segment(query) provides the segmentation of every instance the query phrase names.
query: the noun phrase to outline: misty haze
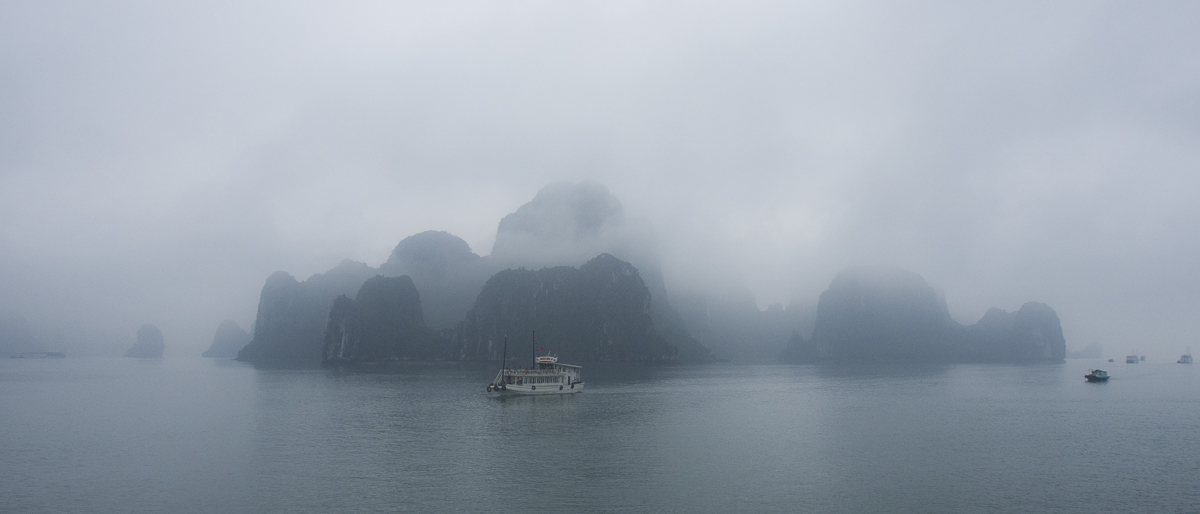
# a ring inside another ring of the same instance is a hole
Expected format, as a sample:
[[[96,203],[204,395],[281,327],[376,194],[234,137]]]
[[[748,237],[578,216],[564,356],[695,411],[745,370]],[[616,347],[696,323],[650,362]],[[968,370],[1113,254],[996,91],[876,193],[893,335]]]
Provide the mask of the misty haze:
[[[1188,2],[959,5],[950,3],[359,3],[213,2],[186,6],[124,2],[0,5],[0,469],[0,512],[358,512],[362,511],[705,512],[1187,512],[1200,505],[1200,376],[1190,356],[1200,333],[1200,6]]]

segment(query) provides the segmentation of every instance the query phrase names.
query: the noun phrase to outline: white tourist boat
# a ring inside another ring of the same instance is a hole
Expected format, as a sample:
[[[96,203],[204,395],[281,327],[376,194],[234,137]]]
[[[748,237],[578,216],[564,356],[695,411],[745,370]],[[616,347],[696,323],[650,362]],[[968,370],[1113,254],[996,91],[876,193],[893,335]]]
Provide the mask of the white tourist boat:
[[[569,394],[581,392],[585,384],[580,378],[581,366],[559,363],[557,356],[548,355],[536,356],[532,367],[525,369],[515,369],[504,367],[499,371],[493,381],[487,385],[487,392],[503,395],[536,395]],[[505,340],[504,362],[507,361],[507,345]]]

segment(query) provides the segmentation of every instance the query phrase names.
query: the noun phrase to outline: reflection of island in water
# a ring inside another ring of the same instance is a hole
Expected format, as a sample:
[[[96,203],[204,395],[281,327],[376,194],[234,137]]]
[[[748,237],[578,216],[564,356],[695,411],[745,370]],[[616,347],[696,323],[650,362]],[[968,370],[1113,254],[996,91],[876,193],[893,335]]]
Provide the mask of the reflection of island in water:
[[[65,358],[65,354],[59,352],[47,351],[41,351],[37,352],[25,352],[12,356],[12,358]]]

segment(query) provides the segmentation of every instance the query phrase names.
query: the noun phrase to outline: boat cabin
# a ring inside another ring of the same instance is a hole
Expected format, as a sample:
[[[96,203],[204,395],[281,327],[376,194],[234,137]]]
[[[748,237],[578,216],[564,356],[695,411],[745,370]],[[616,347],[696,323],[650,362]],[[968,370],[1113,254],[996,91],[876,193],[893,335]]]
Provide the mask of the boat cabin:
[[[570,385],[580,383],[580,366],[557,363],[558,357],[546,355],[536,358],[535,367],[531,369],[503,369],[503,380],[505,384],[513,385],[544,384]]]

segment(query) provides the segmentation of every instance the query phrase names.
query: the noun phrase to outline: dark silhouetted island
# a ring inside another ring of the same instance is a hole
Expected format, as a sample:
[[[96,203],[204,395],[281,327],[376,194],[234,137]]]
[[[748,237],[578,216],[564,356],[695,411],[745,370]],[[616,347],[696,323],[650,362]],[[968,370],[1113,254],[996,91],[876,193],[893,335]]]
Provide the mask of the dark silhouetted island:
[[[386,262],[379,267],[379,274],[386,277],[406,276],[410,278],[420,296],[424,321],[428,326],[439,329],[453,328],[460,322],[473,303],[483,284],[496,271],[488,260],[476,255],[464,240],[445,231],[426,231],[403,239],[394,249]]]
[[[976,325],[965,327],[951,319],[944,299],[918,274],[894,268],[864,268],[843,271],[836,276],[827,290],[820,295],[814,332],[811,341],[794,334],[783,354],[783,360],[794,362],[866,362],[908,360],[935,362],[1029,362],[1040,361],[1063,362],[1065,355],[1065,344],[1059,319],[1053,309],[1043,303],[1029,302],[1013,313],[991,308]]]
[[[337,297],[330,311],[324,339],[323,364],[378,363],[401,360],[432,360],[440,357],[441,346],[431,330],[427,329],[423,321],[422,306],[418,292],[409,276],[387,277],[378,275],[364,282],[353,300],[344,295]]]
[[[627,224],[620,204],[603,185],[592,182],[550,184],[537,193],[534,199],[501,220],[491,256],[478,257],[462,239],[443,231],[427,231],[404,238],[378,270],[360,262],[346,261],[330,271],[300,282],[282,270],[268,278],[262,289],[252,341],[239,352],[237,359],[268,367],[315,367],[327,362],[373,362],[379,355],[358,348],[357,330],[371,323],[362,312],[364,299],[349,297],[375,275],[387,278],[405,277],[416,289],[423,322],[421,340],[383,359],[427,359],[472,360],[486,354],[477,351],[478,341],[467,338],[465,329],[475,326],[467,312],[476,306],[486,283],[497,275],[516,268],[572,267],[604,252],[632,269],[645,290],[655,337],[634,343],[631,349],[645,342],[666,342],[665,348],[676,348],[677,354],[658,353],[617,355],[602,352],[604,358],[699,361],[708,359],[712,354],[689,334],[681,317],[669,306],[651,230],[644,224]],[[326,336],[340,338],[351,345],[330,354]],[[633,266],[633,260],[645,263],[651,278]],[[629,261],[621,261],[615,254],[632,256]]]
[[[682,348],[667,341],[656,331],[651,316],[651,296],[637,269],[609,254],[601,254],[578,268],[561,266],[534,271],[521,268],[502,271],[488,280],[462,326],[460,358],[467,360],[498,360],[501,356],[504,335],[510,338],[510,356],[526,355],[532,331],[536,330],[539,343],[565,360],[573,362],[606,361],[636,361],[669,362],[701,359],[707,352],[698,343]]]
[[[235,358],[238,354],[253,338],[235,322],[230,320],[225,320],[218,326],[211,345],[201,356],[208,358]]]
[[[326,273],[314,275],[304,282],[298,282],[290,274],[280,271],[270,276],[262,288],[253,338],[238,354],[237,359],[266,367],[319,367],[322,361],[324,336],[331,306],[337,297],[357,291],[366,279],[376,275],[376,270],[362,263],[346,260]]]
[[[125,357],[143,358],[161,358],[165,347],[163,334],[159,328],[151,324],[144,324],[138,330],[136,336],[136,343],[128,350],[124,354]]]

